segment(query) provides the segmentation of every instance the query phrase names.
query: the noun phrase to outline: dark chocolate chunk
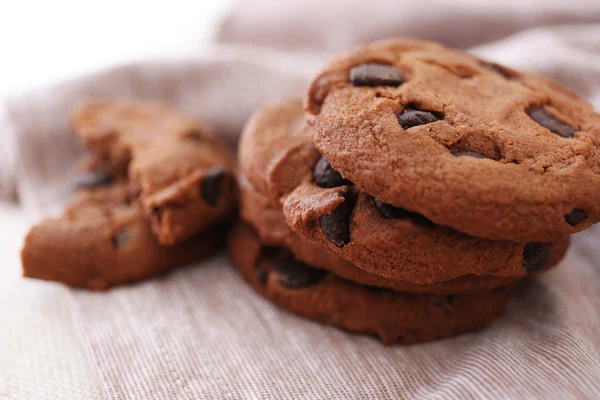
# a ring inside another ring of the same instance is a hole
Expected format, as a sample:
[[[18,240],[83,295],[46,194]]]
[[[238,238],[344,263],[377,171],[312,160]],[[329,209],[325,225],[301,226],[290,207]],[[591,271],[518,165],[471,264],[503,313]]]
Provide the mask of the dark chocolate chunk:
[[[484,159],[489,158],[484,155],[475,152],[467,151],[462,151],[464,152],[459,152],[453,153],[453,156],[458,157],[462,157],[464,156],[477,158],[482,159]]]
[[[317,283],[327,275],[326,271],[314,268],[293,258],[293,256],[288,254],[287,256],[278,258],[273,261],[274,267],[274,271],[281,276],[278,281],[279,284],[288,289],[298,289],[311,286]]]
[[[406,129],[416,126],[427,124],[437,121],[441,118],[433,112],[415,109],[415,108],[408,107],[398,116],[398,121],[403,128]]]
[[[528,272],[533,272],[538,270],[546,266],[549,262],[550,250],[551,246],[550,243],[532,242],[525,245],[523,252],[523,265],[524,269]]]
[[[200,193],[205,202],[211,206],[216,206],[223,180],[226,174],[225,170],[219,166],[215,166],[208,169],[201,183],[201,189]]]
[[[268,280],[269,275],[269,271],[259,264],[257,267],[255,272],[257,281],[258,281],[261,286],[265,286]]]
[[[575,226],[586,220],[588,216],[586,211],[576,208],[569,213],[565,215],[565,219],[567,223],[568,223],[572,226]]]
[[[342,247],[350,242],[350,219],[355,203],[355,196],[350,192],[343,194],[344,200],[330,215],[322,215],[319,219],[320,226],[326,238],[337,247]]]
[[[313,174],[314,179],[316,184],[320,187],[326,188],[330,188],[345,185],[351,183],[348,181],[343,179],[340,173],[334,169],[324,157],[321,157],[314,167]]]
[[[113,247],[118,248],[122,246],[126,243],[128,242],[131,237],[131,234],[129,230],[126,229],[121,231],[115,235],[112,239],[112,241]]]
[[[422,215],[402,208],[396,207],[390,204],[384,203],[378,198],[374,198],[374,204],[381,214],[385,219],[401,219],[408,218],[419,224],[423,226],[429,227],[433,227],[435,224],[431,221]]]
[[[397,86],[403,83],[403,77],[401,71],[389,65],[373,63],[368,63],[353,67],[350,72],[350,81],[355,86]]]
[[[543,108],[539,107],[540,108],[530,108],[527,112],[530,117],[536,122],[549,130],[553,133],[565,138],[570,138],[574,136],[576,129],[559,120]]]
[[[83,189],[87,189],[99,186],[106,185],[112,182],[112,178],[110,174],[100,171],[95,171],[82,174],[77,176],[75,180],[75,188],[78,190]]]

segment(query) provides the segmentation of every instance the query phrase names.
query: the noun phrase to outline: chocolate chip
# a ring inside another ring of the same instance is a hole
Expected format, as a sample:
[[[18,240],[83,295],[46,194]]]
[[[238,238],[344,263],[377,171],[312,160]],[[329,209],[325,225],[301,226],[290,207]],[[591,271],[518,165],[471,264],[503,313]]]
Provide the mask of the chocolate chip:
[[[281,276],[278,283],[284,287],[290,289],[298,289],[311,286],[317,283],[327,275],[326,271],[314,268],[306,264],[294,259],[292,255],[288,255],[274,260],[274,269],[277,274]]]
[[[565,138],[570,138],[574,136],[576,129],[559,120],[543,108],[531,108],[527,110],[527,114],[536,122],[549,130],[553,133]]]
[[[403,83],[403,77],[401,71],[389,65],[373,63],[369,63],[365,64],[359,65],[351,69],[350,74],[350,80],[354,86],[397,86]]]
[[[219,166],[215,166],[208,169],[202,181],[201,186],[201,195],[205,202],[213,207],[216,206],[223,180],[226,174],[225,170]]]
[[[344,200],[330,215],[324,215],[319,218],[319,223],[324,234],[328,241],[338,247],[342,247],[350,242],[350,219],[355,203],[355,196],[349,192],[343,195]]]
[[[330,188],[345,185],[351,183],[348,181],[343,179],[340,173],[334,169],[324,157],[321,157],[315,166],[313,171],[313,175],[315,182],[319,187],[326,188]]]
[[[576,208],[569,213],[565,215],[565,219],[567,223],[568,223],[572,226],[575,226],[586,220],[588,216],[586,211]]]
[[[459,152],[453,153],[453,156],[458,157],[462,157],[464,156],[477,158],[482,159],[484,159],[489,158],[484,155],[474,152],[469,151],[465,151],[463,152]]]
[[[255,272],[257,281],[261,286],[265,286],[268,280],[269,273],[270,272],[261,265],[258,265]]]
[[[432,227],[436,225],[428,219],[420,214],[382,202],[379,198],[374,198],[374,203],[376,207],[385,219],[403,219],[408,218],[412,220],[416,223],[428,227]]]
[[[122,230],[113,237],[112,240],[113,247],[118,248],[122,246],[126,243],[128,242],[131,237],[131,234],[129,230]]]
[[[398,120],[401,126],[405,129],[411,128],[412,127],[431,123],[439,120],[441,118],[433,112],[415,109],[415,108],[408,107],[399,115]]]
[[[106,185],[112,182],[112,178],[110,174],[100,171],[90,172],[82,174],[76,177],[75,182],[75,188],[78,190],[83,189],[87,189],[99,186]]]
[[[499,74],[508,79],[512,79],[516,77],[517,76],[515,72],[508,68],[496,63],[488,62],[482,62],[482,65],[486,68],[491,70]]]
[[[546,266],[549,262],[550,250],[551,246],[550,243],[532,242],[525,245],[523,252],[523,265],[524,269],[528,272],[533,272],[542,268]]]

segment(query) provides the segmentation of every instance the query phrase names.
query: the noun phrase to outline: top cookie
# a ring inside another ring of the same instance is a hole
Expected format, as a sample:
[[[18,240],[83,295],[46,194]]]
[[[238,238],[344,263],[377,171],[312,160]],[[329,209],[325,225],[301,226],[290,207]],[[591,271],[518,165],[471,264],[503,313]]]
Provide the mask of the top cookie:
[[[431,42],[395,39],[370,44],[334,61],[312,83],[305,102],[309,125],[313,127],[315,145],[340,174],[383,202],[419,213],[434,222],[474,236],[497,240],[528,241],[547,241],[579,231],[600,220],[600,117],[590,105],[554,82],[476,59],[472,56]]]
[[[235,207],[235,189],[233,183],[233,161],[229,151],[217,136],[213,129],[194,120],[162,104],[148,101],[120,100],[93,103],[80,108],[73,118],[74,129],[97,159],[96,164],[104,166],[113,177],[125,174],[129,177],[129,187],[134,197],[138,197],[144,213],[150,220],[152,229],[162,244],[173,244],[183,240],[230,215]]]

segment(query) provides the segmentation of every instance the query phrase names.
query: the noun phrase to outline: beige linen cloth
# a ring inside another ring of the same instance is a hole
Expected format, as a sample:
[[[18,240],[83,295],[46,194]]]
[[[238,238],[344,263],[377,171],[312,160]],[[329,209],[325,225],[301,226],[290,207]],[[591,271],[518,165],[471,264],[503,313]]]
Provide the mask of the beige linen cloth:
[[[573,237],[573,245],[561,267],[526,285],[513,300],[506,315],[481,332],[417,346],[382,346],[372,338],[352,335],[296,317],[267,302],[248,288],[224,256],[174,271],[164,277],[102,293],[71,290],[67,303],[91,366],[107,399],[202,399],[207,398],[344,399],[393,398],[472,399],[592,399],[600,397],[600,225]],[[0,194],[7,199],[17,194],[25,208],[36,215],[53,213],[69,197],[69,183],[81,151],[69,129],[69,110],[80,101],[102,97],[140,97],[164,100],[212,123],[233,141],[253,109],[301,91],[329,54],[359,42],[395,35],[407,35],[435,39],[471,50],[484,58],[554,77],[600,107],[600,3],[596,1],[472,2],[462,8],[449,1],[418,0],[413,3],[373,0],[359,4],[342,1],[255,1],[237,3],[221,28],[220,43],[209,55],[131,64],[8,99],[0,113]],[[47,398],[69,398],[69,395],[48,394]]]

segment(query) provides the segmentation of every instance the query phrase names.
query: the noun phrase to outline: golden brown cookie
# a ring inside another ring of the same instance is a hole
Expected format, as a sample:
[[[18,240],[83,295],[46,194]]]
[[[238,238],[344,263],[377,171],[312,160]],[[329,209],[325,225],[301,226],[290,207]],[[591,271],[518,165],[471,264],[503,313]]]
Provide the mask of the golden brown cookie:
[[[126,169],[132,195],[139,198],[143,213],[150,219],[151,227],[162,244],[174,244],[189,237],[231,214],[235,205],[235,191],[233,183],[233,160],[226,146],[217,136],[213,129],[194,120],[162,104],[146,101],[121,100],[94,103],[80,108],[73,118],[74,129],[94,156],[93,165],[103,167],[104,172],[118,176]]]
[[[251,188],[245,177],[241,176],[237,178],[240,183],[240,218],[253,228],[261,243],[268,246],[276,246],[288,248],[297,260],[320,269],[326,270],[342,278],[364,285],[390,289],[404,292],[438,294],[452,294],[473,293],[487,291],[497,287],[516,284],[522,277],[507,277],[487,275],[480,276],[468,275],[450,280],[423,284],[415,284],[392,278],[392,279],[370,273],[357,267],[352,263],[329,251],[325,248],[301,238],[287,226],[281,208],[271,205]],[[552,247],[548,266],[531,274],[541,273],[557,265],[564,255],[570,241],[566,239]]]
[[[305,104],[316,147],[340,175],[383,203],[416,212],[437,224],[483,238],[521,242],[548,242],[586,228],[600,220],[600,117],[590,105],[554,82],[483,61],[465,53],[444,47],[436,43],[394,38],[360,47],[330,63],[312,83]],[[339,197],[330,194],[328,202],[341,202]]]
[[[335,253],[364,271],[398,282],[425,284],[450,280],[470,275],[491,275],[501,277],[521,277],[550,265],[551,243],[517,243],[509,241],[494,241],[471,236],[437,225],[420,215],[382,203],[363,191],[361,187],[345,180],[327,162],[312,145],[310,132],[303,126],[299,100],[291,99],[280,104],[259,110],[247,124],[240,140],[239,157],[241,169],[252,187],[271,204],[282,207],[287,223],[298,235]],[[564,251],[564,245],[560,244],[556,252],[561,258]]]
[[[356,333],[375,335],[385,344],[401,343],[406,344],[429,341],[457,335],[464,332],[481,329],[503,313],[513,291],[511,287],[504,287],[481,293],[465,295],[444,295],[410,294],[365,286],[345,280],[323,270],[317,269],[296,260],[284,249],[263,246],[248,226],[240,224],[231,233],[229,241],[231,258],[244,277],[258,292],[281,307],[312,320],[325,323]]]
[[[88,185],[88,189],[80,189],[61,217],[45,220],[33,227],[27,236],[21,254],[24,276],[44,280],[56,281],[72,286],[101,290],[117,285],[135,282],[178,266],[199,260],[215,252],[224,240],[226,230],[222,227],[211,227],[202,233],[172,246],[161,245],[151,231],[150,224],[137,204],[130,202],[126,180],[116,183]]]

